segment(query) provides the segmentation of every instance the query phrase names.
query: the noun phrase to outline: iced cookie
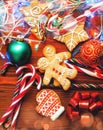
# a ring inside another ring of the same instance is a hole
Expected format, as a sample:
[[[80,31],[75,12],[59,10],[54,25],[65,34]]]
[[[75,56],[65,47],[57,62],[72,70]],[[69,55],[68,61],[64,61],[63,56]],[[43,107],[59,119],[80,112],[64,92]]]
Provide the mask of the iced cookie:
[[[86,41],[88,38],[89,40],[89,37],[87,33],[84,29],[84,22],[82,22],[72,28],[70,29],[69,29],[67,33],[63,35],[55,36],[54,39],[56,39],[58,41],[65,43],[65,44],[70,52],[81,42]]]
[[[75,69],[71,69],[66,67],[60,64],[63,63],[64,60],[70,59],[71,55],[71,53],[69,52],[63,52],[56,54],[56,52],[55,47],[51,45],[48,45],[44,47],[43,52],[43,53],[45,57],[41,57],[37,62],[37,67],[38,67],[40,71],[44,72],[43,84],[45,85],[49,85],[50,82],[52,78],[57,80],[63,88],[64,90],[68,90],[71,84],[70,80],[68,79],[74,79],[77,75],[77,70]]]
[[[43,28],[42,30],[41,24],[44,28],[46,24],[46,23],[48,20],[48,15],[46,15],[44,14],[48,12],[44,12],[47,10],[49,4],[47,3],[41,3],[37,0],[34,1],[31,1],[29,6],[20,8],[20,10],[24,15],[24,20],[30,25],[32,34],[33,34],[39,39],[43,39],[44,35]]]
[[[37,93],[36,98],[36,102],[37,100],[38,106],[36,107],[36,111],[43,116],[49,117],[52,119],[50,120],[55,120],[63,113],[65,109],[62,105],[59,97],[55,92],[56,91],[54,91],[50,89],[45,89],[41,90],[41,91]]]

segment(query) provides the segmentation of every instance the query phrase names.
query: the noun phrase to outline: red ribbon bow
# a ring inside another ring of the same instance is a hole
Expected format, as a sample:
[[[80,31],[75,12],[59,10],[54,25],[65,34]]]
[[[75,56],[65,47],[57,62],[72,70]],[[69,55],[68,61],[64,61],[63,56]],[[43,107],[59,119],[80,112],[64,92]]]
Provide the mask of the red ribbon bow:
[[[72,98],[71,98],[67,107],[67,114],[70,118],[70,119],[74,120],[74,119],[79,117],[83,112],[87,112],[87,111],[93,114],[95,114],[100,111],[103,110],[103,103],[100,99],[99,97],[99,93],[97,92],[88,93],[90,92],[85,92],[79,93],[81,92],[75,92],[75,93]]]

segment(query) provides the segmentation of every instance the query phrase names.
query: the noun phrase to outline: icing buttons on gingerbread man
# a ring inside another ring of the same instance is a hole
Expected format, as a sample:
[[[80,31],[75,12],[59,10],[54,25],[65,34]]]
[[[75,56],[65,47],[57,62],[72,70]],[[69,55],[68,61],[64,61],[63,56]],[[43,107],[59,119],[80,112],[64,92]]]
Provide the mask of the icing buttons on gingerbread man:
[[[44,72],[43,83],[45,85],[49,85],[50,82],[52,78],[59,82],[61,86],[62,86],[64,90],[68,90],[71,84],[70,79],[74,79],[77,75],[77,71],[76,69],[72,69],[68,68],[67,67],[62,65],[61,63],[63,63],[63,61],[71,58],[71,53],[69,52],[63,52],[56,54],[56,50],[54,46],[50,45],[46,45],[48,46],[45,46],[43,50],[43,55],[46,57],[41,57],[37,62],[37,67],[39,68],[40,72]]]

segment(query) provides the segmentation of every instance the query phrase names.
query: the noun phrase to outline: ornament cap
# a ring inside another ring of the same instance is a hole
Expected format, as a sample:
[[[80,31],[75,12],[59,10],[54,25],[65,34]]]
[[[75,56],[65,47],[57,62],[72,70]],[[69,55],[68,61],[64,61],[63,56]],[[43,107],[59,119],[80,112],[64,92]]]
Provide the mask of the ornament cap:
[[[16,39],[16,40],[20,41],[24,41],[24,36],[22,35],[18,35]]]

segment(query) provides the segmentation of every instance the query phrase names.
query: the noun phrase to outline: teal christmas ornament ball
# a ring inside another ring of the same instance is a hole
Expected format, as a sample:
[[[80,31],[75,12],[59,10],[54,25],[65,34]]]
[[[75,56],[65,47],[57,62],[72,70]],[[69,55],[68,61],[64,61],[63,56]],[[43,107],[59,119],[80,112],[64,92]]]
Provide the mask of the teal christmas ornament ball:
[[[7,47],[6,54],[7,57],[9,61],[18,66],[24,65],[29,62],[31,55],[31,51],[32,53],[30,45],[24,41],[21,41],[15,40],[10,43],[9,44]]]

